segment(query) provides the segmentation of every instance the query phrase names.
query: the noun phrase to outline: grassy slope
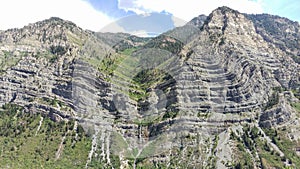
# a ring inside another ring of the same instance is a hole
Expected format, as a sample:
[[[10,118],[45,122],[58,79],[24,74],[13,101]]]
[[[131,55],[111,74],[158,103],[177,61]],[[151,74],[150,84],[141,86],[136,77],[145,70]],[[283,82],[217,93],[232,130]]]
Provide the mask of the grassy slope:
[[[25,113],[20,106],[13,105],[5,105],[3,110],[0,111],[0,145],[2,145],[0,148],[0,168],[75,168],[84,168],[91,145],[91,139],[85,136],[83,129],[79,126],[74,132],[74,121],[70,120],[69,122],[53,122],[48,117],[44,117],[39,130],[37,130],[41,120],[41,115],[39,114]],[[63,136],[66,136],[60,157],[56,160],[56,153],[62,140]]]

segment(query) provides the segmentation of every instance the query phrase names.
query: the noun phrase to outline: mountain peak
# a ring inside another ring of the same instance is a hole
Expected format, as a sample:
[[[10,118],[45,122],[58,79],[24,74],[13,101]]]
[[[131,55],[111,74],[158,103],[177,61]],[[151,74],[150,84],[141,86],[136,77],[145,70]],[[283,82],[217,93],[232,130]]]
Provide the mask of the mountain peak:
[[[219,11],[217,10],[224,12],[238,12],[238,11],[233,9],[226,6],[221,6],[223,7],[219,7],[213,11]]]
[[[79,27],[76,24],[70,21],[62,19],[58,17],[51,17],[51,18],[43,20],[44,21],[37,22],[31,25],[33,25],[39,27],[47,25],[61,26],[70,28],[75,27]]]
[[[27,25],[22,28],[18,29],[9,29],[3,32],[6,34],[3,34],[0,38],[0,42],[5,41],[10,41],[17,42],[25,39],[29,37],[35,37],[32,39],[34,39],[45,42],[46,39],[56,39],[67,32],[72,32],[76,34],[79,33],[79,34],[84,32],[83,30],[74,23],[70,21],[64,20],[58,17],[51,17],[51,18]]]
[[[198,27],[198,28],[202,28],[205,24],[207,24],[212,21],[212,20],[217,18],[221,19],[224,18],[222,19],[228,18],[226,17],[230,15],[228,15],[229,13],[234,14],[237,16],[237,14],[241,14],[239,12],[226,6],[221,6],[223,7],[219,7],[213,11],[211,13],[209,16],[203,15],[203,14],[198,16],[194,18],[190,21],[189,20],[188,25],[192,25]],[[227,12],[228,14],[226,14]]]
[[[204,28],[219,34],[229,33],[230,34],[248,34],[245,32],[254,31],[253,23],[245,17],[245,15],[236,10],[234,10],[228,7],[224,6],[216,9],[208,16],[206,22],[205,20]]]
[[[239,11],[232,9],[226,6],[221,6],[223,7],[220,7],[212,11],[210,15],[208,16],[208,20],[212,19],[214,17],[219,16],[224,17],[224,19],[229,17],[230,16],[237,16],[242,13],[239,12]],[[235,15],[232,15],[233,14]]]
[[[201,28],[205,22],[207,18],[207,16],[205,15],[198,15],[200,16],[193,18],[190,22],[189,20],[188,24],[193,25],[199,28]]]
[[[58,17],[50,17],[49,19],[45,19],[51,21],[56,21],[62,22],[66,21]]]

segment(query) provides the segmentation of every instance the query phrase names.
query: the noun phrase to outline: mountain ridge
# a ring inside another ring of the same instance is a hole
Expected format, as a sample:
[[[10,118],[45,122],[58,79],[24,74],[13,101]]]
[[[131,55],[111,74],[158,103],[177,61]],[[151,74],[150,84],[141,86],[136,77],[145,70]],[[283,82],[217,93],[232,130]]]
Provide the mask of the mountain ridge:
[[[44,153],[48,151],[35,146],[26,139],[17,140],[21,137],[28,137],[35,140],[28,131],[28,126],[24,125],[20,136],[7,129],[7,123],[1,121],[2,130],[10,132],[0,134],[0,141],[12,149],[12,155],[5,149],[5,160],[0,160],[0,166],[16,167],[17,158],[9,163],[8,158],[22,155],[21,166],[37,166],[31,161],[33,157],[23,157],[25,143],[32,146],[36,150],[27,150],[35,154],[40,163],[49,169],[53,164],[59,166],[77,164],[78,168],[206,168],[268,168],[295,167],[300,165],[300,159],[298,155],[299,125],[300,67],[297,61],[300,50],[297,46],[300,28],[299,24],[276,16],[273,24],[271,18],[265,23],[263,18],[275,16],[243,14],[227,7],[219,7],[208,16],[200,15],[183,26],[164,33],[154,38],[142,38],[124,34],[97,33],[83,30],[72,23],[58,18],[53,18],[27,26],[22,29],[14,29],[0,32],[1,55],[0,102],[3,107],[0,111],[4,119],[12,120],[19,111],[20,120],[33,118],[32,127],[41,139],[45,136],[57,138],[56,142],[50,144],[58,148],[51,151],[47,157]],[[86,147],[81,152],[85,158],[76,163],[74,155],[85,143]],[[52,131],[42,124],[49,125],[60,124],[66,130]],[[267,27],[267,23],[276,28],[273,35]],[[282,35],[281,30],[290,30]],[[26,114],[38,115],[29,118]],[[281,36],[295,40],[291,42]]]

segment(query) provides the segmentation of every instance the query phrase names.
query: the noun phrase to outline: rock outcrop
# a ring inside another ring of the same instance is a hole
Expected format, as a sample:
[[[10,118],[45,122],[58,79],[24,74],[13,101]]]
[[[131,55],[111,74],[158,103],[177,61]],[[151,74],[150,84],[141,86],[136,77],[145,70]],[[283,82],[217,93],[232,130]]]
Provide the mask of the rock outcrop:
[[[92,145],[86,166],[93,162],[99,163],[105,168],[120,164],[121,168],[131,167],[135,168],[145,166],[157,167],[202,168],[208,167],[217,168],[230,168],[240,165],[246,165],[258,168],[274,164],[265,163],[265,156],[260,156],[263,151],[260,140],[265,140],[266,147],[271,144],[267,135],[263,133],[264,137],[258,139],[258,133],[274,128],[286,126],[288,131],[294,126],[299,127],[297,111],[300,81],[299,48],[300,24],[276,16],[243,14],[226,7],[220,7],[207,16],[201,15],[195,18],[186,25],[167,32],[155,38],[141,38],[125,34],[95,33],[83,30],[70,22],[55,18],[32,24],[21,29],[13,29],[0,32],[0,105],[12,103],[25,107],[29,112],[42,113],[57,122],[75,118],[92,138]],[[300,134],[293,130],[290,135],[286,133],[287,137],[297,140]],[[246,154],[249,160],[241,164],[240,156]],[[286,157],[292,158],[281,150]],[[279,149],[274,142],[275,150]],[[285,162],[279,162],[281,167]]]

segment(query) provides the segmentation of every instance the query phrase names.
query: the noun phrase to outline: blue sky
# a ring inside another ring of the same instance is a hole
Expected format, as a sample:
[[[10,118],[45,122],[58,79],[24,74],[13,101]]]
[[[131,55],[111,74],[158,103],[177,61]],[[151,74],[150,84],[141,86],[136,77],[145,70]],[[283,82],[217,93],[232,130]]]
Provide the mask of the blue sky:
[[[268,13],[285,17],[295,21],[300,21],[300,0],[1,0],[0,3],[1,8],[0,13],[0,30],[4,30],[9,28],[22,27],[30,23],[32,23],[49,18],[53,16],[59,17],[63,19],[72,21],[82,28],[97,31],[101,30],[112,23],[114,23],[116,27],[120,27],[124,30],[134,29],[135,21],[139,21],[141,29],[153,27],[154,31],[162,31],[162,28],[158,26],[164,24],[163,29],[169,29],[180,24],[174,22],[174,18],[178,18],[182,21],[188,21],[201,14],[207,15],[213,10],[220,6],[227,6],[245,13]],[[149,20],[155,21],[156,25],[149,25]],[[132,21],[126,21],[125,17],[130,17]],[[150,13],[155,12],[151,16],[145,14]],[[143,14],[138,16],[133,16],[137,14]],[[144,22],[140,20],[145,19]]]
[[[273,14],[288,18],[294,21],[296,21],[300,22],[300,1],[298,0],[263,0],[262,3],[263,8],[265,13]]]
[[[119,18],[130,15],[138,13],[147,12],[165,12],[170,13],[175,16],[180,18],[189,20],[196,16],[200,14],[204,14],[208,15],[211,11],[219,6],[225,5],[246,13],[266,13],[283,16],[295,21],[300,21],[300,0],[201,0],[180,0],[175,2],[175,0],[85,0],[88,2],[96,9],[103,12],[108,15],[114,18]]]
[[[87,0],[95,9],[100,11],[104,13],[109,16],[110,16],[114,18],[119,18],[127,16],[136,14],[135,12],[131,11],[125,11],[125,10],[120,8],[119,5],[119,1],[117,0]]]

